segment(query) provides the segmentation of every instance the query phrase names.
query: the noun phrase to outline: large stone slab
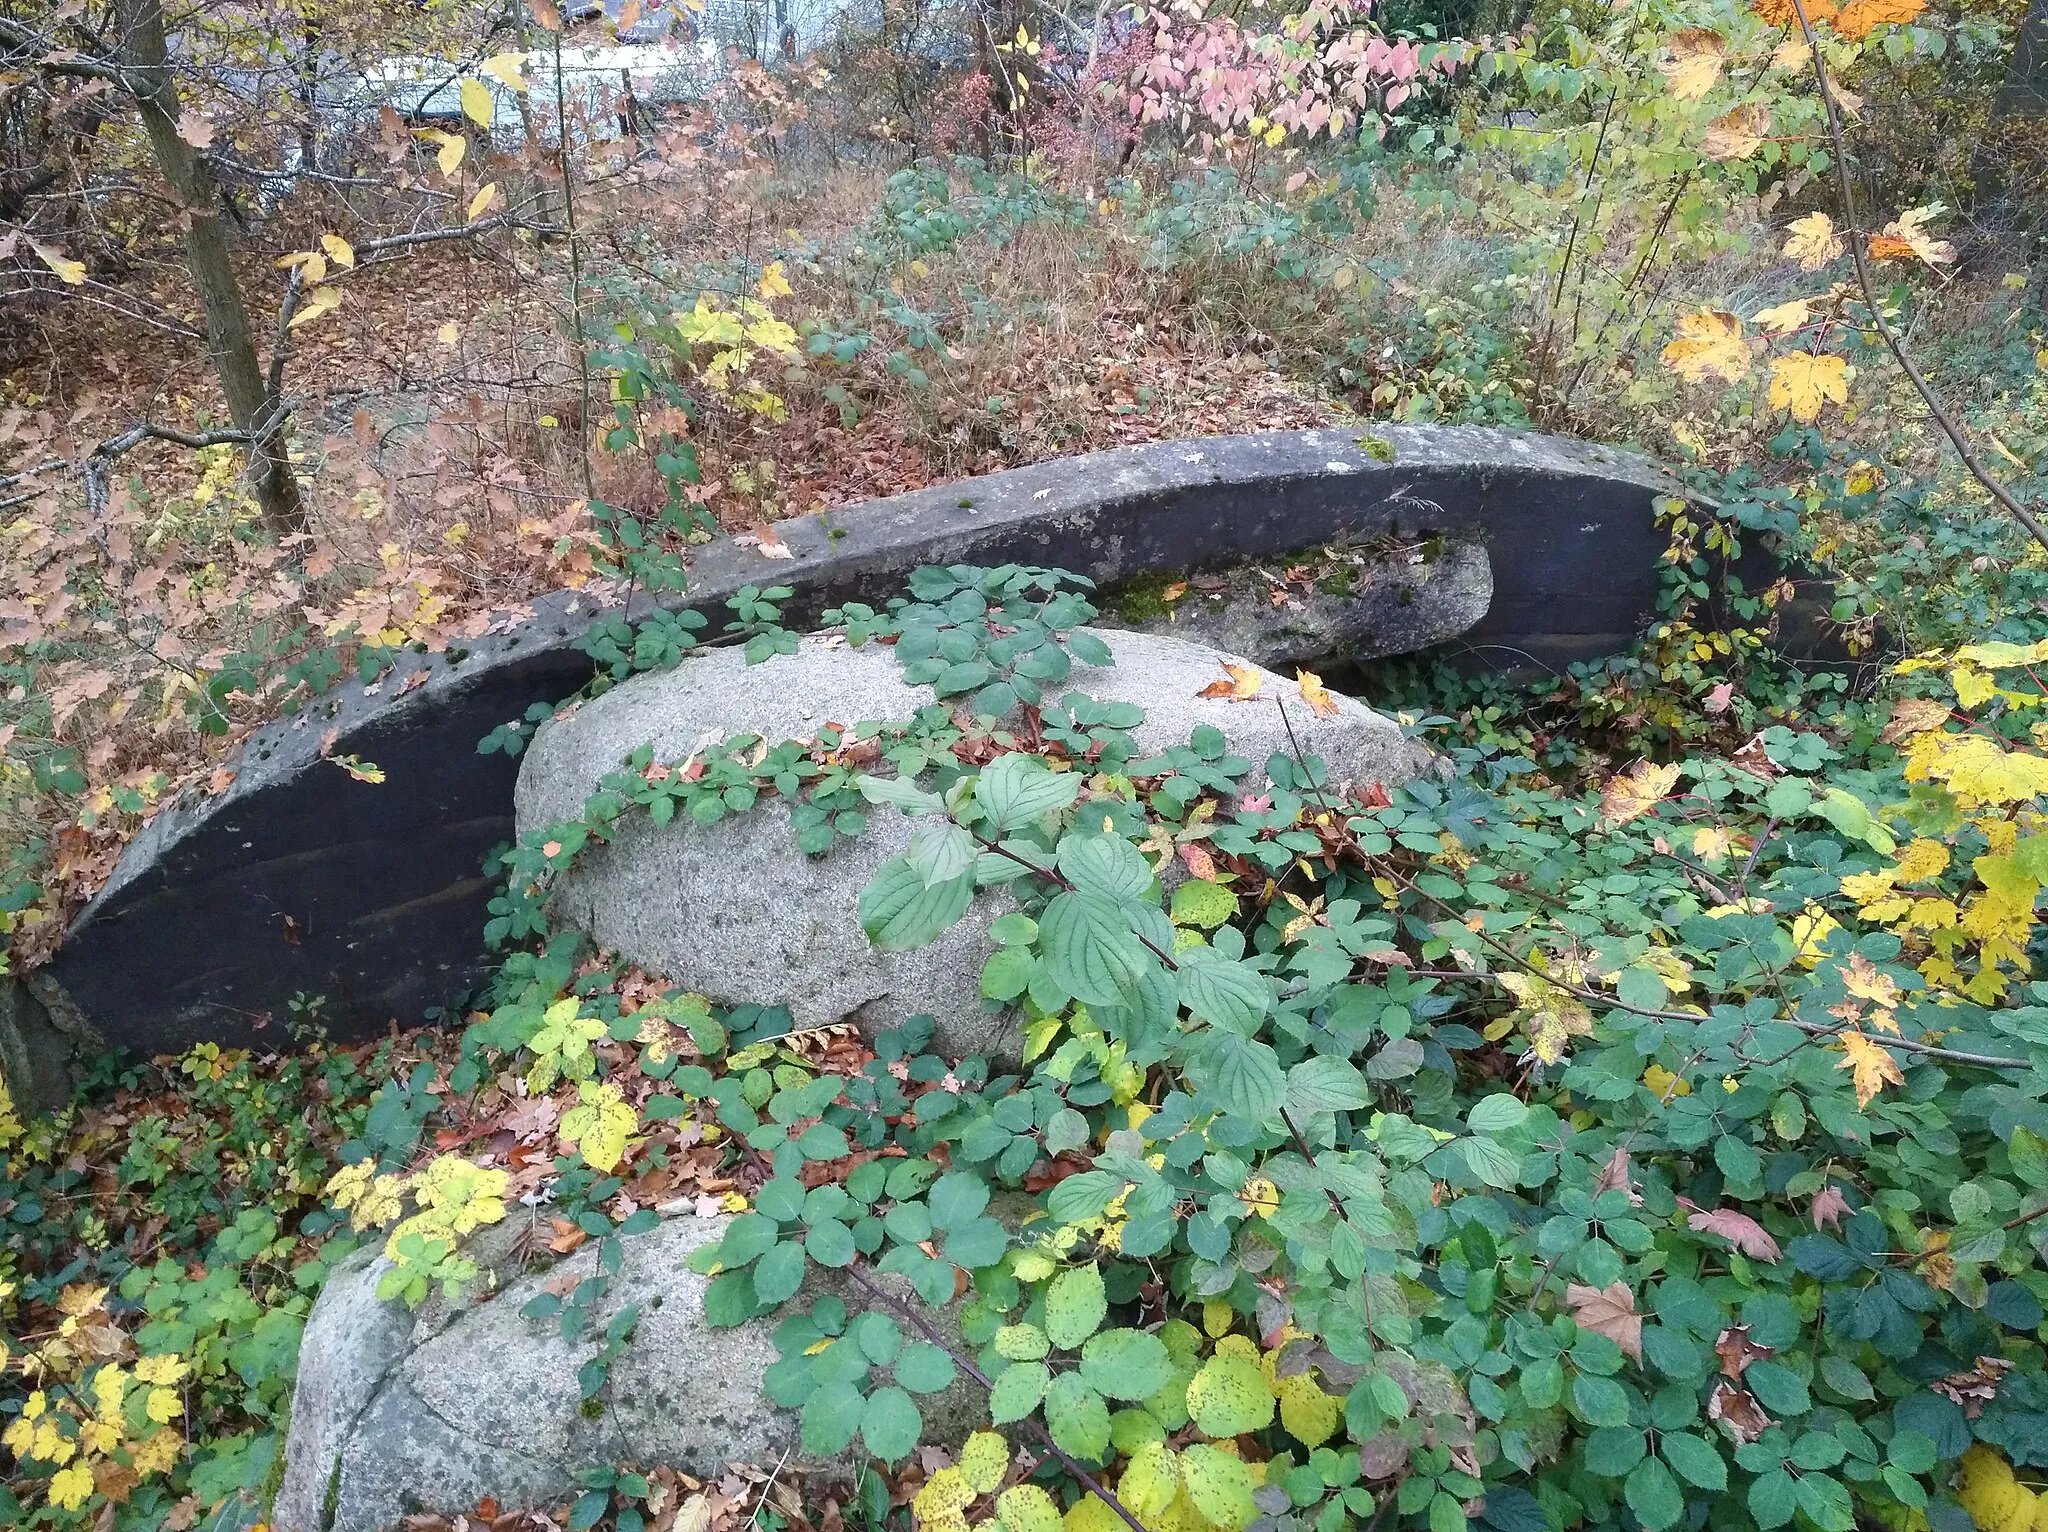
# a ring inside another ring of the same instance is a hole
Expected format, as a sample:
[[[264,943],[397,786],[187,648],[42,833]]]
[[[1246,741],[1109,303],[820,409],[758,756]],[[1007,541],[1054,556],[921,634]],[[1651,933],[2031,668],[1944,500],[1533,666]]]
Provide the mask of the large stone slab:
[[[561,1290],[595,1271],[595,1245],[542,1272],[505,1271],[496,1291],[481,1286],[460,1305],[430,1304],[415,1315],[374,1295],[387,1263],[371,1248],[338,1266],[309,1317],[302,1347],[282,1481],[270,1519],[277,1532],[382,1532],[413,1511],[467,1511],[487,1496],[506,1506],[544,1505],[571,1497],[579,1468],[622,1463],[673,1467],[705,1477],[738,1460],[773,1468],[788,1453],[800,1459],[797,1415],[767,1401],[761,1376],[776,1359],[773,1316],[714,1332],[703,1317],[707,1279],[686,1269],[690,1252],[722,1235],[728,1219],[681,1216],[622,1242],[623,1262],[583,1339],[565,1342],[556,1321],[525,1318],[520,1310],[542,1290]],[[964,1374],[946,1391],[918,1399],[930,1440],[957,1442],[986,1419],[985,1396]],[[585,1409],[576,1374],[599,1348],[610,1317],[631,1304],[640,1310],[631,1338],[613,1363],[597,1409]],[[814,1268],[809,1292],[839,1291],[854,1313],[868,1307],[864,1293],[842,1278]],[[502,1224],[475,1242],[502,1256],[511,1227]]]
[[[208,1041],[279,1047],[293,1000],[319,998],[318,1018],[339,1038],[359,1038],[458,1004],[490,966],[480,935],[491,890],[479,867],[493,846],[511,838],[515,759],[475,753],[476,740],[535,703],[562,699],[591,674],[575,643],[592,614],[588,597],[564,595],[537,602],[531,619],[439,655],[409,655],[374,689],[346,683],[295,720],[261,731],[244,749],[234,783],[218,797],[192,791],[151,820],[73,927],[53,971],[87,1020],[112,1043],[150,1054]],[[1484,545],[1492,563],[1493,603],[1465,640],[1475,655],[1556,664],[1624,649],[1653,609],[1659,551],[1652,499],[1678,488],[1640,458],[1587,444],[1487,429],[1374,426],[1371,431],[1306,431],[1152,444],[1042,464],[781,524],[788,561],[727,541],[697,550],[686,603],[724,623],[726,599],[744,585],[791,585],[785,620],[800,627],[843,600],[886,601],[918,564],[1023,562],[1068,567],[1110,584],[1161,571],[1220,569],[1337,540],[1442,537]],[[384,784],[360,783],[320,754],[330,730],[333,751],[378,763]]]
[[[978,977],[994,946],[986,926],[1011,905],[1001,890],[983,893],[965,918],[929,946],[904,953],[872,947],[858,920],[858,894],[882,863],[906,849],[914,823],[890,808],[873,812],[867,833],[815,858],[800,852],[785,805],[772,800],[708,827],[679,820],[661,828],[638,816],[621,822],[610,843],[587,850],[557,884],[550,915],[638,965],[722,1003],[786,1004],[799,1028],[853,1019],[874,1033],[921,1013],[936,1018],[935,1048],[949,1057],[1010,1054],[1013,1024],[982,1009]],[[813,737],[825,723],[906,720],[934,700],[929,688],[906,684],[892,649],[812,638],[796,653],[749,667],[738,650],[716,651],[631,680],[541,730],[521,769],[516,802],[521,835],[576,818],[600,780],[644,744],[665,764],[737,732],[771,741]],[[1425,769],[1430,756],[1388,719],[1341,695],[1334,718],[1315,717],[1291,682],[1266,671],[1258,699],[1240,702],[1197,695],[1224,675],[1219,662],[1246,663],[1201,644],[1148,633],[1104,630],[1115,664],[1079,669],[1059,689],[1142,706],[1147,715],[1133,737],[1147,755],[1187,742],[1196,726],[1213,724],[1262,777],[1267,758],[1295,749],[1324,758],[1335,782],[1397,784]]]

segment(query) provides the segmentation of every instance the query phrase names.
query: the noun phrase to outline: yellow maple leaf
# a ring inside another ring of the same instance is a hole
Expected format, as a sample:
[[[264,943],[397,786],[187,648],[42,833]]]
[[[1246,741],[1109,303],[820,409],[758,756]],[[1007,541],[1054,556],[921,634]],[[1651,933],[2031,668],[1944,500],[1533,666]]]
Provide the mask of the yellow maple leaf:
[[[1829,216],[1823,212],[1814,212],[1795,220],[1788,226],[1786,242],[1782,248],[1782,255],[1799,263],[1802,270],[1816,271],[1844,253],[1845,248]]]
[[[1673,96],[1681,100],[1697,99],[1706,95],[1720,77],[1725,61],[1725,44],[1720,35],[1709,29],[1689,28],[1676,33],[1666,42],[1670,58],[1657,66],[1667,80]]]
[[[783,262],[777,261],[765,266],[756,289],[759,297],[764,302],[778,297],[791,295],[793,291],[787,280]]]
[[[1642,1083],[1661,1101],[1666,1102],[1681,1096],[1688,1096],[1693,1092],[1690,1084],[1659,1064],[1651,1063],[1642,1074]]]
[[[1752,321],[1765,331],[1775,335],[1786,334],[1804,327],[1811,318],[1811,305],[1815,300],[1802,297],[1759,311],[1752,316]]]
[[[1771,114],[1768,106],[1761,103],[1746,103],[1714,119],[1701,143],[1702,152],[1715,161],[1728,162],[1746,159],[1759,149],[1771,126]]]
[[[1612,778],[1603,793],[1600,808],[1601,823],[1611,828],[1628,823],[1650,812],[1671,792],[1676,783],[1681,769],[1678,763],[1659,765],[1640,761],[1635,767]]]
[[[1316,673],[1300,670],[1298,676],[1300,695],[1317,717],[1332,718],[1339,716],[1339,708],[1332,695]]]
[[[1257,668],[1220,661],[1228,679],[1214,682],[1198,691],[1197,697],[1238,701],[1253,700],[1259,695],[1262,685],[1262,676]]]
[[[1768,398],[1771,407],[1787,409],[1797,421],[1810,424],[1818,418],[1826,402],[1847,403],[1846,363],[1840,356],[1795,351],[1773,359]]]
[[[1791,922],[1791,936],[1794,948],[1794,958],[1803,968],[1812,969],[1821,961],[1830,938],[1842,929],[1834,917],[1818,906],[1809,903]]]
[[[1662,349],[1661,362],[1691,382],[1700,382],[1717,375],[1730,383],[1740,381],[1748,371],[1750,358],[1748,346],[1741,334],[1741,322],[1735,315],[1719,310],[1706,310],[1680,316],[1677,336]]]
[[[1860,1107],[1865,1107],[1879,1094],[1886,1084],[1901,1086],[1905,1084],[1903,1073],[1888,1051],[1858,1031],[1841,1033],[1845,1056],[1836,1068],[1850,1070]]]
[[[1695,831],[1692,843],[1692,849],[1694,856],[1707,863],[1718,863],[1727,857],[1732,847],[1732,834],[1724,828],[1714,827],[1703,827]]]
[[[1940,842],[1921,836],[1910,842],[1899,855],[1897,865],[1893,870],[1898,881],[1907,884],[1924,882],[1945,870],[1949,864],[1950,854],[1948,847]]]
[[[1909,23],[1919,16],[1925,8],[1925,0],[1850,0],[1833,19],[1834,30],[1842,37],[1852,41],[1860,40],[1880,25]]]

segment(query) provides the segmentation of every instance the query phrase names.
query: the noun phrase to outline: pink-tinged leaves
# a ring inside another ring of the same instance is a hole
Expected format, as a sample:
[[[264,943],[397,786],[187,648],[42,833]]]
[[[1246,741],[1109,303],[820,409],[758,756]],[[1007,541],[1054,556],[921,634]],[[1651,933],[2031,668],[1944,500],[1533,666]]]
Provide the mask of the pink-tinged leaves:
[[[1814,1199],[1810,1212],[1814,1229],[1838,1226],[1840,1220],[1851,1211],[1839,1187],[1829,1183]]]
[[[1688,1217],[1688,1227],[1694,1231],[1714,1234],[1729,1240],[1739,1251],[1753,1259],[1776,1263],[1781,1257],[1781,1250],[1774,1238],[1752,1217],[1729,1208],[1718,1208],[1710,1211],[1695,1211]]]

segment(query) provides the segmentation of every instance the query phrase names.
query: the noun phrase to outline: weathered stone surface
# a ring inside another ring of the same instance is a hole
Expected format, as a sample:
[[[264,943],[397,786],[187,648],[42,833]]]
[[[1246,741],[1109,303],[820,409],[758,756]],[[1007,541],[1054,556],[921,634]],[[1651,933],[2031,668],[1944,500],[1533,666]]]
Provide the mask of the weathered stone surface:
[[[1171,604],[1160,599],[1168,578],[1156,575],[1110,600],[1110,615],[1118,624],[1201,642],[1289,673],[1298,666],[1326,668],[1421,650],[1459,637],[1484,618],[1493,596],[1493,571],[1486,551],[1476,543],[1427,540],[1364,550],[1304,550],[1298,563],[1280,561],[1243,565],[1192,585]]]
[[[557,1321],[527,1319],[519,1311],[548,1284],[557,1289],[593,1273],[596,1247],[588,1246],[549,1271],[515,1276],[457,1306],[428,1305],[416,1316],[374,1296],[386,1263],[368,1250],[336,1269],[307,1323],[282,1482],[271,1516],[277,1532],[380,1532],[414,1510],[463,1510],[489,1495],[507,1506],[545,1504],[570,1494],[578,1468],[622,1462],[671,1466],[704,1476],[736,1460],[774,1466],[799,1440],[796,1414],[772,1405],[762,1393],[762,1374],[776,1359],[773,1316],[714,1333],[703,1318],[705,1279],[686,1270],[690,1252],[722,1235],[727,1219],[684,1216],[622,1241],[623,1262],[582,1341],[563,1341]],[[957,1441],[986,1418],[982,1394],[964,1375],[950,1389],[918,1400],[930,1440]],[[598,1348],[610,1316],[629,1305],[640,1306],[632,1338],[612,1364],[600,1412],[585,1414],[576,1371]],[[814,1271],[812,1292],[839,1291],[855,1313],[867,1306],[863,1293],[835,1275]]]
[[[55,1111],[69,1102],[80,1077],[78,1066],[82,1053],[99,1045],[98,1040],[77,1016],[62,991],[44,974],[32,974],[26,978],[0,977],[0,1076],[17,1110],[27,1114]]]
[[[559,882],[551,915],[630,960],[719,1002],[787,1005],[800,1028],[854,1018],[873,1032],[924,1012],[938,1019],[935,1048],[949,1056],[1005,1055],[1014,1039],[1008,1020],[982,1011],[979,973],[993,948],[985,927],[1010,905],[1003,891],[984,893],[964,919],[928,948],[889,953],[872,947],[858,921],[858,894],[878,867],[907,846],[914,823],[889,808],[871,814],[869,832],[816,858],[799,852],[785,807],[777,800],[710,826],[624,821],[610,844],[589,850]],[[675,670],[639,676],[543,729],[526,756],[516,795],[521,834],[579,817],[598,781],[645,743],[666,763],[734,733],[756,733],[771,742],[813,736],[823,724],[907,719],[934,700],[929,688],[906,684],[891,649],[809,639],[796,654],[748,667],[738,650],[717,651],[687,660]],[[1179,638],[1104,630],[1115,665],[1079,669],[1062,689],[1144,706],[1147,719],[1133,734],[1145,753],[1185,743],[1196,726],[1211,723],[1256,767],[1290,749],[1289,724],[1303,751],[1324,757],[1335,781],[1398,783],[1424,769],[1429,755],[1384,717],[1343,696],[1335,719],[1314,717],[1291,682],[1267,672],[1260,699],[1246,703],[1199,697],[1198,691],[1224,676],[1218,651]]]
[[[147,825],[57,956],[57,976],[111,1043],[151,1054],[201,1041],[276,1047],[294,996],[325,997],[321,1019],[337,1037],[360,1037],[459,1003],[490,965],[480,937],[491,889],[479,866],[491,847],[509,838],[515,760],[474,751],[491,728],[572,692],[591,672],[573,645],[591,617],[590,598],[569,594],[534,602],[532,614],[431,656],[409,656],[373,690],[352,683],[249,741],[234,784],[217,798],[194,792]],[[1496,586],[1488,616],[1460,641],[1475,659],[1552,665],[1624,649],[1653,609],[1660,537],[1652,498],[1676,488],[1647,462],[1607,448],[1491,429],[1386,426],[1158,443],[1043,464],[783,523],[786,562],[726,541],[696,551],[685,604],[706,612],[716,632],[741,585],[790,584],[784,620],[800,627],[843,600],[886,601],[920,563],[1012,561],[1065,566],[1112,585],[1150,572],[1218,570],[1333,540],[1439,535],[1486,546]],[[382,765],[386,783],[363,784],[320,757],[330,729],[334,750]]]

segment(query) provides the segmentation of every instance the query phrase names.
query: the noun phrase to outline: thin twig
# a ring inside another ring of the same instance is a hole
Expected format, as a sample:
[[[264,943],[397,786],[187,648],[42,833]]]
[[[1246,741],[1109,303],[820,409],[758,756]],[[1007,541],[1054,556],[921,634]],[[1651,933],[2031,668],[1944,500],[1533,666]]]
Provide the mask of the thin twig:
[[[1960,427],[1909,354],[1885,316],[1868,269],[1864,235],[1859,228],[1847,150],[1836,99],[1804,0],[1791,0],[1807,46],[1823,106],[1833,155],[1837,194],[1857,280],[1874,325],[1945,436],[1949,439],[1969,473],[2044,549],[2048,549],[2048,528],[1983,464]]]

